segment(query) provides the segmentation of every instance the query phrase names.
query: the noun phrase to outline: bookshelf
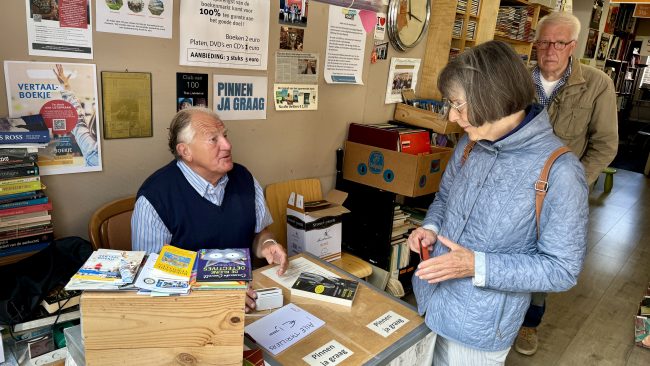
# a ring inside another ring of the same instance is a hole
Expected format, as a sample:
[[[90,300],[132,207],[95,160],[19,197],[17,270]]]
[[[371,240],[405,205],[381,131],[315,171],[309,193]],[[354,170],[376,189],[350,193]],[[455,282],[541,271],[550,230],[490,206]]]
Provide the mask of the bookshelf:
[[[535,61],[533,45],[536,27],[540,18],[552,11],[552,9],[540,4],[523,0],[501,0],[497,16],[494,39],[503,41],[510,44],[526,63]]]
[[[480,17],[480,10],[483,0],[458,0],[456,5],[454,21],[452,31],[452,37],[449,55],[450,59],[462,52],[467,48],[474,46],[477,42]]]

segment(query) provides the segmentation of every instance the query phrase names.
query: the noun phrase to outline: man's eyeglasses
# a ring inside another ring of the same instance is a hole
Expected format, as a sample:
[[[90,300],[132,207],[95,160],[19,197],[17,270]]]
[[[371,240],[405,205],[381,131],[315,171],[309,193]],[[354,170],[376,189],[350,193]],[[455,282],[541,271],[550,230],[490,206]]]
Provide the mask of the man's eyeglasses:
[[[554,49],[560,51],[565,49],[567,45],[575,41],[573,40],[567,42],[563,41],[549,42],[551,41],[536,41],[535,44],[537,48],[537,49],[544,50],[548,49],[552,44],[554,48]]]
[[[444,105],[443,112],[444,110],[444,115],[448,115],[451,108],[455,109],[458,113],[462,113],[462,107],[464,107],[467,103],[467,101],[464,102],[459,104],[456,104],[448,100],[444,100]]]

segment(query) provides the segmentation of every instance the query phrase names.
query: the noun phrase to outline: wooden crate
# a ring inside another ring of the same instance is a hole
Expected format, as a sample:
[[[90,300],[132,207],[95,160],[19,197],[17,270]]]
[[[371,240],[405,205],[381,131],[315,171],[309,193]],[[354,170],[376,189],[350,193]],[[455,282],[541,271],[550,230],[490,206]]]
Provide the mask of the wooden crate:
[[[430,111],[421,109],[401,103],[398,103],[395,110],[394,119],[411,125],[430,129],[437,133],[445,134],[456,133],[463,133],[464,131],[457,123],[448,121],[438,114]]]
[[[143,365],[242,365],[243,343],[245,290],[220,290],[218,291],[195,291],[187,296],[155,297],[138,295],[134,292],[86,292],[81,296],[82,336],[84,341],[86,362],[89,366],[98,365],[136,364]]]

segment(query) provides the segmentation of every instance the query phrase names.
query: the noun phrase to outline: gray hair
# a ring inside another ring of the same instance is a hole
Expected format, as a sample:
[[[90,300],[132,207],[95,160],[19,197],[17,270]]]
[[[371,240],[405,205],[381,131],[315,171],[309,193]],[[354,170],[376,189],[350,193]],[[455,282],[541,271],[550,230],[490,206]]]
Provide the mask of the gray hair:
[[[570,27],[571,32],[571,40],[569,41],[577,40],[580,32],[581,26],[580,22],[577,17],[570,13],[566,12],[551,12],[551,13],[541,18],[538,22],[535,35],[535,40],[538,40],[541,32],[544,27],[547,26],[557,25]]]
[[[465,51],[449,62],[441,72],[438,78],[438,87],[444,97],[450,97],[459,92],[464,92],[469,123],[476,127],[480,126],[487,122],[495,122],[505,117],[527,108],[535,100],[535,91],[531,75],[520,57],[508,44],[501,41],[489,41]]]
[[[191,143],[193,140],[196,133],[192,125],[192,116],[197,113],[209,115],[219,121],[222,121],[215,112],[207,108],[199,107],[192,107],[178,111],[170,123],[169,132],[169,138],[168,145],[171,152],[177,160],[181,158],[176,149],[176,146],[180,143]]]

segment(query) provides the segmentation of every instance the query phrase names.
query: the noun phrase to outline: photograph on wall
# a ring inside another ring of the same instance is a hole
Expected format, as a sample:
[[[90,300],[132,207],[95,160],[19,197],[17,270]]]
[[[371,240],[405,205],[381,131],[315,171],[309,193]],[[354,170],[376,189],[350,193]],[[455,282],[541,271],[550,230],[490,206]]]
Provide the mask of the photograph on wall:
[[[258,70],[267,70],[269,23],[270,25],[270,0],[254,0],[238,1],[238,5],[233,5],[233,0],[203,0],[199,1],[180,1],[180,48],[179,61],[180,65]]]
[[[363,69],[366,37],[366,33],[373,31],[374,25],[375,13],[367,11],[363,14],[364,11],[355,9],[330,6],[329,11],[329,17],[324,74],[325,82],[332,84],[356,84],[363,85],[362,77]],[[366,30],[362,21],[362,17],[370,18],[370,29]]]
[[[263,76],[213,75],[213,95],[214,105],[213,109],[220,117],[223,121],[236,120],[245,120],[266,119],[267,77]]]
[[[398,58],[392,57],[391,62],[387,86],[385,102],[386,104],[402,102],[402,89],[416,89],[417,80],[421,59],[411,58]]]
[[[599,33],[599,31],[595,29],[589,29],[588,36],[583,57],[584,58],[589,59],[594,58],[597,46],[597,42]]]
[[[303,51],[304,30],[303,28],[299,28],[284,26],[280,26],[280,33],[279,48],[283,50],[296,51]]]
[[[607,53],[609,46],[611,35],[609,34],[603,33],[601,36],[600,41],[598,44],[598,49],[597,53],[596,60],[601,61],[605,60],[607,56]]]
[[[384,42],[386,43],[374,44],[373,49],[371,57],[371,63],[376,63],[377,60],[385,60],[387,59],[388,47],[388,42]]]
[[[313,53],[294,52],[284,51],[277,51],[276,56],[275,83],[286,83],[297,84],[302,83],[309,84],[318,82],[319,68],[319,54]]]
[[[151,73],[139,72],[112,72],[102,71],[101,75],[102,81],[102,100],[104,127],[104,139],[152,137],[152,118]]]
[[[208,108],[208,74],[190,73],[182,73],[178,72],[176,83],[177,88],[176,99],[176,112],[191,107],[201,107]]]
[[[307,26],[308,8],[308,1],[302,0],[279,0],[279,23],[287,25],[305,27]]]
[[[276,111],[318,110],[318,85],[316,84],[311,85],[305,84],[274,84],[274,98]]]
[[[5,78],[8,103],[9,117],[16,117],[38,114],[42,116],[51,134],[51,140],[47,147],[38,151],[38,163],[41,175],[48,175],[100,171],[102,170],[98,105],[96,71],[95,64],[13,61],[4,61]]]
[[[609,7],[608,15],[606,20],[604,29],[604,33],[609,33],[609,34],[613,33],[616,22],[619,9],[619,7],[613,7]]]
[[[92,36],[92,26],[89,0],[66,1],[58,0],[25,0],[28,44],[29,55],[87,59],[93,59]]]
[[[386,13],[377,13],[376,16],[376,22],[374,30],[374,40],[381,41],[383,41],[385,38],[386,27],[387,15]]]
[[[173,0],[96,0],[96,27],[97,31],[150,37],[172,38]]]
[[[589,26],[589,28],[598,29],[600,28],[600,23],[602,14],[603,4],[603,0],[594,0]]]

